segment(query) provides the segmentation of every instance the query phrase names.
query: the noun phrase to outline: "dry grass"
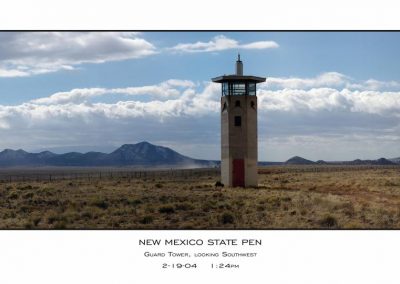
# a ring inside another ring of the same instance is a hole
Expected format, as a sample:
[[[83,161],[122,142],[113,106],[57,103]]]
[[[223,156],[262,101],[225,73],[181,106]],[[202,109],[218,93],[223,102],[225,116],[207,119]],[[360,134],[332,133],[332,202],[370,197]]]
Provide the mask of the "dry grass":
[[[400,169],[386,169],[378,168],[359,171],[318,172],[302,172],[285,171],[284,167],[280,172],[265,171],[259,177],[259,188],[214,188],[217,178],[205,176],[194,179],[173,180],[169,178],[152,179],[79,181],[0,183],[0,228],[57,229],[95,229],[99,228],[116,229],[171,229],[266,228],[400,228]]]

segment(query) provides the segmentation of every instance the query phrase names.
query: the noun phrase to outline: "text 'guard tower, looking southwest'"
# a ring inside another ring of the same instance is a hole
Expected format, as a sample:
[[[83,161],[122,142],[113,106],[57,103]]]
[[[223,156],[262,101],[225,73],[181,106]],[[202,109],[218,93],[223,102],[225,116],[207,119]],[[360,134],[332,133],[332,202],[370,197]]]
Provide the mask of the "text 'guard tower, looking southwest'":
[[[257,126],[257,108],[256,83],[265,82],[266,78],[253,76],[243,76],[243,65],[239,54],[236,63],[236,74],[232,75],[225,75],[211,79],[214,82],[222,84],[221,108],[221,181],[225,186],[242,187],[258,186],[258,167],[257,169],[258,157]]]

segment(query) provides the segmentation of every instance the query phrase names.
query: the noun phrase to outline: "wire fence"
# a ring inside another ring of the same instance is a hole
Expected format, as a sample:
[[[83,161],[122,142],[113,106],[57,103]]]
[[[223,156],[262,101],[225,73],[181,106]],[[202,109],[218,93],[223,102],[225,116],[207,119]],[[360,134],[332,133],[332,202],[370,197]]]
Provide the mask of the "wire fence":
[[[317,165],[319,166],[313,165],[286,165],[284,166],[277,166],[265,167],[259,168],[259,174],[270,174],[289,173],[293,173],[316,172],[337,172],[356,171],[375,170],[386,169],[388,170],[392,169],[396,169],[400,171],[400,165]]]
[[[0,182],[7,183],[16,182],[35,181],[39,182],[44,181],[76,180],[96,181],[97,180],[124,179],[130,180],[133,179],[151,179],[174,178],[179,179],[198,178],[206,176],[219,176],[220,170],[216,168],[203,168],[201,169],[180,169],[158,170],[108,170],[95,171],[81,170],[83,171],[75,170],[68,171],[56,170],[29,171],[15,170],[8,172],[4,170],[0,172]]]

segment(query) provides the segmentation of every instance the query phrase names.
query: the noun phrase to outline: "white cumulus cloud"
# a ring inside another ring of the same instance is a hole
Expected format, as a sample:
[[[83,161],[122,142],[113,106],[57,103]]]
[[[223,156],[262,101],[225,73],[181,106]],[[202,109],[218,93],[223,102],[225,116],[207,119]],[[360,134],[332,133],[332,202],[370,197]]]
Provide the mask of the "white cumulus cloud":
[[[302,90],[314,88],[322,88],[326,87],[328,88],[358,90],[380,91],[384,90],[391,91],[400,91],[400,82],[394,81],[381,81],[373,79],[369,79],[364,81],[359,81],[338,72],[326,72],[311,78],[287,77],[267,77],[266,82],[259,85],[261,88],[274,89],[297,89]]]
[[[220,35],[215,37],[211,40],[207,42],[203,42],[199,41],[194,43],[180,43],[170,49],[170,50],[180,52],[213,52],[231,49],[262,49],[277,48],[280,46],[274,41],[261,41],[253,42],[245,44],[241,44],[236,40],[227,37],[223,35]]]
[[[275,111],[296,112],[333,111],[340,111],[357,112],[371,114],[377,114],[385,116],[393,116],[400,117],[400,92],[359,91],[352,91],[347,89],[339,90],[328,88],[314,88],[309,90],[287,89],[272,91],[264,90],[260,90],[258,95],[259,103],[259,108],[266,111],[271,110]]]
[[[30,123],[34,123],[36,119],[54,120],[58,117],[78,118],[84,116],[96,116],[92,119],[101,116],[109,119],[128,117],[145,117],[162,118],[184,116],[205,116],[218,113],[220,100],[220,84],[205,82],[200,85],[188,80],[171,79],[155,85],[127,87],[123,88],[85,88],[56,93],[46,97],[35,99],[20,105],[12,106],[0,105],[0,127],[5,128],[22,119],[28,119]],[[305,88],[316,85],[337,84],[337,81],[326,75],[320,75],[314,85],[307,79],[303,79],[307,84],[302,86],[306,89],[298,89],[299,83],[295,84],[296,89],[286,88],[276,89],[268,89],[269,84],[263,85],[258,91],[258,103],[260,112],[266,112],[270,111],[296,113],[325,112],[346,112],[370,114],[385,116],[400,117],[400,92],[395,91],[391,92],[387,91],[338,89],[327,87],[316,87],[309,89]],[[117,97],[118,101],[111,103],[100,102],[101,98],[93,102],[94,98],[113,95],[124,95],[124,97]],[[336,78],[346,78],[344,75]]]
[[[17,77],[54,72],[60,70],[70,70],[83,63],[103,63],[103,62],[138,58],[150,55],[156,53],[156,49],[154,45],[140,37],[140,34],[127,32],[24,32],[6,33],[4,32],[0,34],[0,77]]]
[[[109,89],[105,88],[89,88],[75,89],[65,92],[59,92],[47,97],[31,100],[31,103],[36,104],[57,104],[80,103],[88,101],[92,98],[107,95],[113,95],[118,94],[134,96],[137,95],[143,95],[168,98],[179,96],[181,88],[193,88],[196,83],[186,80],[171,79],[156,85],[121,88],[113,88]]]
[[[220,85],[209,82],[198,83],[187,80],[172,79],[154,85],[119,88],[93,88],[75,89],[50,95],[17,105],[0,105],[0,148],[37,148],[51,146],[89,145],[98,141],[119,145],[131,141],[175,141],[181,143],[219,143],[219,135]],[[367,83],[352,80],[352,84],[362,84],[362,89],[350,89],[340,82],[348,80],[346,75],[336,74],[323,74],[314,78],[298,78],[302,83],[285,82],[286,78],[275,78],[273,82],[284,82],[272,88],[272,83],[263,84],[258,90],[260,153],[267,153],[263,160],[271,160],[269,155],[275,155],[277,160],[287,159],[287,153],[300,154],[299,152],[313,154],[312,149],[317,143],[311,141],[337,141],[346,146],[335,151],[343,156],[351,154],[348,149],[357,149],[357,142],[371,158],[381,144],[386,145],[385,151],[378,155],[394,157],[400,149],[398,145],[400,134],[400,91],[374,90],[365,90]],[[265,144],[274,148],[274,154],[265,150]],[[115,95],[113,102],[101,99]],[[318,156],[324,158],[322,149]],[[323,136],[325,140],[317,140]],[[367,151],[368,147],[375,150]]]

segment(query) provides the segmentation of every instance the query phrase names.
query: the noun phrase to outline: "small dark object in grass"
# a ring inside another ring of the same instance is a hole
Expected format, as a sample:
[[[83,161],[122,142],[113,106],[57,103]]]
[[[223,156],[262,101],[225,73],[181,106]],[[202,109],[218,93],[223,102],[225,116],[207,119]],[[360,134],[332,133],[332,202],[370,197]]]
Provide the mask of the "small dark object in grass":
[[[174,207],[170,206],[164,206],[159,208],[159,212],[162,213],[170,214],[175,212]]]
[[[215,187],[224,187],[224,184],[219,181],[218,180],[215,184]]]
[[[232,213],[226,212],[222,214],[221,219],[222,224],[233,224],[235,220],[234,215]]]
[[[100,200],[96,201],[92,204],[98,207],[99,208],[104,209],[104,210],[108,208],[109,206],[108,202],[105,200]]]
[[[11,199],[17,199],[18,198],[18,194],[17,193],[14,193],[10,194],[8,198]]]
[[[139,199],[135,199],[133,200],[128,200],[128,203],[132,206],[136,207],[137,205],[142,204],[142,201]]]
[[[256,210],[260,212],[265,210],[265,206],[260,205],[258,206],[257,206]]]
[[[153,222],[154,218],[151,216],[144,216],[140,221],[141,224],[151,224]]]
[[[337,226],[338,224],[336,218],[330,215],[325,216],[320,222],[320,225],[323,227],[332,228]]]

